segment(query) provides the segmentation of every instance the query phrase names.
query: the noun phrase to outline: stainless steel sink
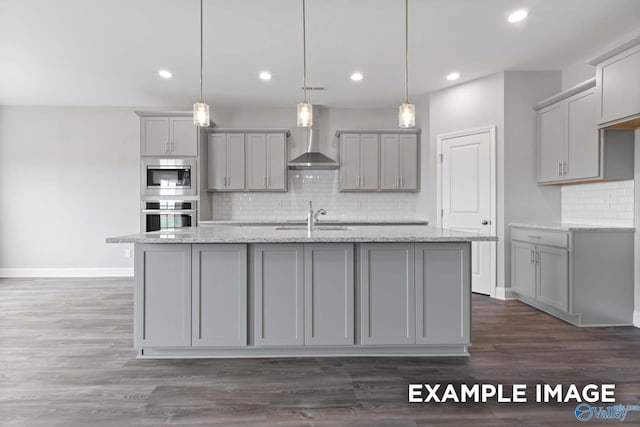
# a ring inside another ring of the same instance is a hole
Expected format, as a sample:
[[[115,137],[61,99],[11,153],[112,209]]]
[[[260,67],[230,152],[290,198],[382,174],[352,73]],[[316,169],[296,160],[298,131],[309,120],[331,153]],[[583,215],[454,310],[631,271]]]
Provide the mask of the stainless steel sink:
[[[349,230],[352,228],[338,225],[316,225],[313,231],[340,231]],[[308,229],[306,225],[286,225],[284,226],[276,227],[276,230],[304,230]]]

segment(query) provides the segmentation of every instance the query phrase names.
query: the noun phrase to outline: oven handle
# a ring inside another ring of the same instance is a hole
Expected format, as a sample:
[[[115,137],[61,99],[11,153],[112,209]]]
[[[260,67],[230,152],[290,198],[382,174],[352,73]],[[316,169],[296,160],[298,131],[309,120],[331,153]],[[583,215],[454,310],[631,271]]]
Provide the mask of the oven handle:
[[[143,209],[142,212],[144,214],[195,214],[197,210],[172,210],[152,209]]]

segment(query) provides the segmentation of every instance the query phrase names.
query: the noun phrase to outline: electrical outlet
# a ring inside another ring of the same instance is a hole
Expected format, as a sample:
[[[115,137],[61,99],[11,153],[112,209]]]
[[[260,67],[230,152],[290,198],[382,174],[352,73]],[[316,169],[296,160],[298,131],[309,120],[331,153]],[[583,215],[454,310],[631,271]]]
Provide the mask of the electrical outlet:
[[[132,257],[132,252],[131,248],[126,248],[125,251],[125,257],[130,258]]]

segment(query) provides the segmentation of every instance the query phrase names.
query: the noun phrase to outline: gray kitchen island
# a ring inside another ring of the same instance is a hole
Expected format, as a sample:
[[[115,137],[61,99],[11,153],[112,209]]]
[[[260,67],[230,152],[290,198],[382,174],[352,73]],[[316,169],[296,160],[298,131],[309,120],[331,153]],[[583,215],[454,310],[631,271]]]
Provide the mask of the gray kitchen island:
[[[109,238],[108,243],[135,243],[135,286],[134,345],[140,357],[153,358],[352,356],[465,356],[470,343],[471,247],[472,241],[496,241],[495,237],[461,232],[426,226],[328,226],[311,231],[302,226],[207,226],[171,231],[161,231]]]

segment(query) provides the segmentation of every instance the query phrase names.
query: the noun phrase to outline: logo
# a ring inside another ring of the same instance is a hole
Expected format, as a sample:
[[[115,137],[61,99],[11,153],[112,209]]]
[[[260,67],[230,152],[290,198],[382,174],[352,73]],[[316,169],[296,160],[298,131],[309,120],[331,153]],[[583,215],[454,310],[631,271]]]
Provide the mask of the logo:
[[[591,407],[590,405],[585,403],[580,403],[575,409],[575,415],[577,420],[583,422],[589,421],[592,417],[593,415],[591,411]]]
[[[574,413],[577,420],[581,422],[586,422],[590,420],[594,417],[598,419],[602,419],[617,420],[621,422],[625,420],[630,411],[640,411],[640,405],[626,405],[620,404],[607,407],[598,407],[592,406],[586,403],[581,403],[576,406]]]

